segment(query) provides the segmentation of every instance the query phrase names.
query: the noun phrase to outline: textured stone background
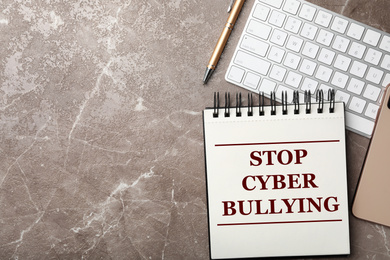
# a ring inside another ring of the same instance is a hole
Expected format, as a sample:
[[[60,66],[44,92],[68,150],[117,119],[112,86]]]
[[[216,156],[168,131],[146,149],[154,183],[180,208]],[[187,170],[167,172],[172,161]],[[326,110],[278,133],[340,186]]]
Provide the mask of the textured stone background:
[[[207,86],[201,85],[204,69],[227,17],[226,10],[229,0],[129,0],[125,1],[115,0],[42,0],[38,1],[0,0],[0,259],[208,259],[208,241],[204,161],[201,110],[212,103],[212,92],[217,91],[244,91],[224,81],[224,74],[254,0],[248,0],[217,69]],[[352,259],[389,259],[390,247],[390,229],[351,217]],[[390,33],[388,14],[390,4],[389,0],[310,0],[317,4]],[[352,198],[369,141],[348,131],[347,138],[349,193]]]

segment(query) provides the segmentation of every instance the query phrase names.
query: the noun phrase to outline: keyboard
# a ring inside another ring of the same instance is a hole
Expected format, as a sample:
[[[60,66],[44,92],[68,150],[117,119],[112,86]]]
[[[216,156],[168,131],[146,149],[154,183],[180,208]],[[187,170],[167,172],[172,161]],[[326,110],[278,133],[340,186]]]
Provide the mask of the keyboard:
[[[369,138],[371,137],[379,107],[386,85],[390,83],[390,35],[379,30],[318,6],[302,0],[256,0],[254,4],[226,73],[225,77],[227,81],[254,92],[263,92],[267,94],[276,91],[277,100],[281,100],[281,93],[286,91],[288,101],[292,103],[293,93],[297,89],[301,95],[309,90],[314,100],[318,91],[322,89],[326,98],[329,89],[335,89],[335,101],[344,101],[346,110],[346,128]]]

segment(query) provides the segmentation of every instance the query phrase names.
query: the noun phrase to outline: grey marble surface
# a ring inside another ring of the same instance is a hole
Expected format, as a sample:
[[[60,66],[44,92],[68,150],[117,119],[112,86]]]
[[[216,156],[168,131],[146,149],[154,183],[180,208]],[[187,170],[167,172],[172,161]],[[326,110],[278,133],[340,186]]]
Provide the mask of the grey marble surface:
[[[78,0],[65,1],[55,0],[28,1],[24,0],[0,0],[0,259],[209,259],[203,139],[201,110],[212,103],[212,92],[217,91],[244,91],[224,81],[224,74],[254,0],[247,0],[217,69],[208,85],[202,85],[204,69],[227,16],[226,11],[229,0],[166,0],[108,1]],[[359,220],[351,216],[351,259],[390,259],[390,228]],[[390,33],[389,11],[389,0],[310,0],[317,4]],[[349,194],[352,200],[369,140],[347,131]]]

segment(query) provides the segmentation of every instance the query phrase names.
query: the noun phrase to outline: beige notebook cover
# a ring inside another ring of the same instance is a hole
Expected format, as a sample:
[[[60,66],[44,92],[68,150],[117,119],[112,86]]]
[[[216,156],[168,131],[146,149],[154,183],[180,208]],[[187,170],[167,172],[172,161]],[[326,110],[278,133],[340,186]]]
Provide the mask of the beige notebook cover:
[[[390,226],[390,206],[389,202],[390,194],[390,116],[389,100],[390,96],[389,86],[388,86],[384,96],[368,151],[366,157],[353,205],[353,213],[356,217],[374,222],[388,226]]]

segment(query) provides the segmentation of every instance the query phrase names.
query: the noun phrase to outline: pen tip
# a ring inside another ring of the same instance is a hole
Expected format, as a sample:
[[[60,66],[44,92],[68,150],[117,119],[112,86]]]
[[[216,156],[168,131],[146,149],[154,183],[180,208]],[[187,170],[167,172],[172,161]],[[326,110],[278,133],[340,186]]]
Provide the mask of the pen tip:
[[[214,71],[214,70],[207,67],[204,75],[203,82],[204,85],[207,84],[207,83],[211,76]]]

